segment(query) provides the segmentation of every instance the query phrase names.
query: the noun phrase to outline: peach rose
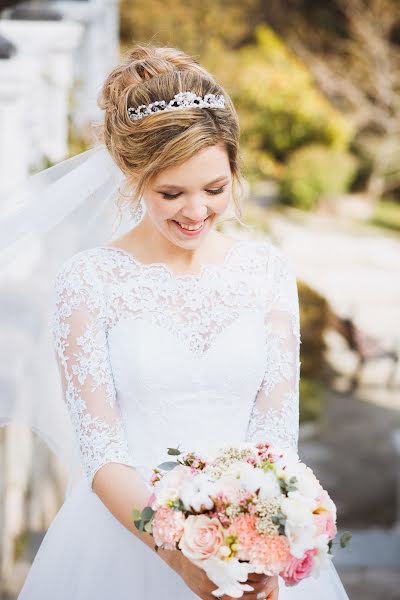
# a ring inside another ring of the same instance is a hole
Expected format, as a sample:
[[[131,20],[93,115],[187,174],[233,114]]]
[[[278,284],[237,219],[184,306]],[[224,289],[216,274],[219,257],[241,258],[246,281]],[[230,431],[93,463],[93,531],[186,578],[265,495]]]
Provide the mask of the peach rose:
[[[300,559],[293,557],[286,566],[280,573],[280,575],[284,580],[286,585],[291,586],[296,584],[303,579],[309,576],[312,570],[314,561],[313,560],[314,555],[317,553],[317,549],[311,549],[306,551],[304,557]]]
[[[205,515],[191,515],[187,517],[184,526],[184,532],[180,540],[179,547],[184,555],[189,559],[193,561],[198,560],[204,560],[216,554],[224,541],[224,531],[219,521],[215,518],[210,518]]]

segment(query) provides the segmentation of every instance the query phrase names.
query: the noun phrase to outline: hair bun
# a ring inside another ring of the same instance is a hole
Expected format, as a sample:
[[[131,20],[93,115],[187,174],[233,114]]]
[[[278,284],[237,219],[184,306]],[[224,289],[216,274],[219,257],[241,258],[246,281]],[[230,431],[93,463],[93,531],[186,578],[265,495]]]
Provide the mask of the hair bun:
[[[121,104],[121,98],[127,98],[138,85],[157,76],[178,71],[192,71],[211,79],[210,74],[192,57],[177,48],[149,46],[138,44],[125,55],[123,62],[114,69],[105,80],[103,87],[98,97],[98,106],[107,112],[114,112]]]
[[[127,61],[131,70],[136,72],[141,81],[148,80],[155,76],[160,75],[178,70],[183,70],[195,67],[200,67],[199,63],[194,58],[189,56],[181,50],[174,48],[137,45],[127,54]]]

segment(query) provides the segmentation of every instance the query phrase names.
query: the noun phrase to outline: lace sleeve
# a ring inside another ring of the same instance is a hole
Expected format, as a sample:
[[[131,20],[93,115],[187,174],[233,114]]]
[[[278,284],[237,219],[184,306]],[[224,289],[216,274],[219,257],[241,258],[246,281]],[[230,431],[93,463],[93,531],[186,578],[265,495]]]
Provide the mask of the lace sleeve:
[[[266,440],[298,454],[299,414],[300,340],[299,305],[296,278],[283,252],[277,246],[272,246],[268,267],[268,296],[265,314],[265,370],[263,379],[256,395],[247,430],[247,441],[258,442]]]
[[[114,462],[135,466],[130,455],[118,406],[110,362],[105,324],[104,297],[94,270],[84,256],[76,255],[67,261],[57,275],[55,282],[55,308],[53,318],[53,336],[57,362],[60,373],[64,397],[79,447],[82,465],[91,491],[94,475],[104,464]]]

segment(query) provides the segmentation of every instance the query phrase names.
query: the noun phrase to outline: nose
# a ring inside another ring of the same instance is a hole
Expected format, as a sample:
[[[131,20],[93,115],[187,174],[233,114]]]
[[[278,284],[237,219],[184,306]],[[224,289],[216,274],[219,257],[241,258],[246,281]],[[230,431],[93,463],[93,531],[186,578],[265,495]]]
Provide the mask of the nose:
[[[184,206],[182,207],[181,212],[182,217],[194,223],[204,220],[208,215],[208,211],[207,206],[204,202],[204,200],[197,197],[192,199],[193,200],[188,199]]]

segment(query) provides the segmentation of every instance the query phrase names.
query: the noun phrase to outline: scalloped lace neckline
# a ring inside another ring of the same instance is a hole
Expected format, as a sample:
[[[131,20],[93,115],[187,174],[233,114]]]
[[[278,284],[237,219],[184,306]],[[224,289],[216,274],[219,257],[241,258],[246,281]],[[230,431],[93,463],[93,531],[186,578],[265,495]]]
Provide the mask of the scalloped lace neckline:
[[[236,250],[250,241],[246,239],[241,239],[236,241],[227,251],[222,262],[217,264],[210,263],[206,263],[201,266],[200,272],[196,274],[188,273],[177,273],[169,266],[165,263],[159,262],[144,263],[140,261],[130,252],[122,248],[114,246],[106,245],[99,246],[99,248],[113,250],[120,253],[125,256],[134,264],[142,270],[158,268],[163,269],[168,274],[171,279],[182,280],[201,280],[208,271],[224,270],[229,264],[231,258]]]

